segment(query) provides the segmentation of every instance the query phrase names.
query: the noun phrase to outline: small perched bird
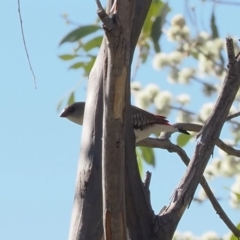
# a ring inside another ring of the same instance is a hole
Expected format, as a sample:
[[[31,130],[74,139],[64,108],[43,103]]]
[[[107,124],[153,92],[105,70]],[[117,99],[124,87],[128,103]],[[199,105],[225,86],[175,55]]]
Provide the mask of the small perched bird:
[[[150,136],[151,134],[163,132],[180,132],[189,135],[189,134],[186,130],[176,128],[170,124],[169,123],[165,116],[155,115],[150,113],[144,110],[134,106],[131,106],[132,114],[132,122],[135,135],[136,139],[136,143],[137,142]],[[83,125],[83,119],[85,104],[85,102],[76,102],[68,106],[61,112],[60,117],[63,117],[79,125]]]

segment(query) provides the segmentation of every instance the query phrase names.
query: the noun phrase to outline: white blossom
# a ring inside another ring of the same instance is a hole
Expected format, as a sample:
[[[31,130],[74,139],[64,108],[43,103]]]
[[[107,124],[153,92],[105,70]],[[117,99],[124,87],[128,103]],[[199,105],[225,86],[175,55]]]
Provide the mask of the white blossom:
[[[213,40],[214,43],[217,49],[218,47],[219,51],[223,49],[224,49],[225,44],[224,40],[220,38],[217,38]]]
[[[177,115],[176,122],[183,122],[185,123],[192,122],[192,119],[191,114],[188,113],[183,111],[179,111]]]
[[[178,26],[179,25],[175,25],[170,27],[169,28],[166,33],[169,40],[172,41],[179,41],[188,39],[190,34],[190,30],[188,26],[184,26],[183,28]]]
[[[183,54],[181,52],[177,51],[174,51],[170,53],[169,56],[169,61],[170,63],[175,65],[181,63],[181,62],[183,58]]]
[[[145,87],[144,91],[149,94],[151,100],[153,100],[160,91],[160,87],[159,89],[158,85],[154,84],[149,84]]]
[[[210,35],[206,32],[202,31],[204,32],[200,32],[198,36],[197,36],[195,40],[197,44],[197,45],[201,45],[205,44],[206,41],[210,39]]]
[[[171,25],[168,29],[166,33],[167,36],[170,41],[179,41],[188,39],[190,34],[190,30],[188,26],[185,25],[183,26],[178,25],[174,24],[176,25]]]
[[[214,67],[214,65],[212,61],[205,57],[207,56],[203,55],[205,54],[199,53],[198,58],[198,64],[200,72],[205,73],[211,73],[213,71]]]
[[[131,81],[131,90],[134,91],[140,91],[142,88],[141,83],[137,81],[133,81],[132,83]]]
[[[178,82],[179,74],[178,76],[179,71],[175,69],[171,69],[170,74],[169,72],[168,79],[167,77],[168,82],[173,83],[177,83]]]
[[[177,231],[174,233],[173,240],[196,240],[197,238],[190,232],[181,232]]]
[[[210,231],[206,232],[201,236],[201,238],[203,240],[220,240],[220,239],[216,232]]]
[[[148,108],[151,102],[150,100],[151,100],[149,95],[146,91],[142,90],[138,92],[135,96],[135,101],[137,106],[141,108],[146,109]]]
[[[177,102],[183,105],[185,105],[190,102],[190,96],[187,94],[181,94],[177,96],[176,99]]]
[[[239,162],[235,157],[235,156],[228,155],[224,157],[221,162],[220,173],[222,176],[229,177],[233,176],[237,173],[238,173],[240,169]]]
[[[230,200],[230,204],[233,208],[238,209],[236,208],[240,208],[240,175],[238,175],[237,174],[236,179],[235,183],[231,186],[230,198],[231,196]]]
[[[174,16],[171,21],[171,25],[176,26],[182,27],[181,28],[185,26],[186,22],[183,16],[179,14],[178,14]]]
[[[170,27],[169,28],[166,33],[167,36],[170,41],[176,41],[176,40],[178,41],[180,37],[182,31],[181,27],[180,27],[176,25]]]
[[[203,51],[208,58],[208,59],[213,60],[218,60],[219,58],[219,43],[218,45],[212,40],[208,40],[203,46],[201,50]]]
[[[192,68],[184,68],[180,70],[178,74],[179,76],[179,82],[183,84],[185,84],[189,83],[189,80],[194,76],[195,72],[196,71]]]
[[[188,26],[184,26],[181,32],[181,37],[184,39],[188,39],[190,34],[190,30]]]
[[[154,105],[155,103],[156,108],[158,111],[159,112],[164,115],[168,115],[168,114],[170,111],[170,107],[172,100],[173,96],[172,95],[169,91],[163,91],[159,93],[158,93],[154,100]]]
[[[161,52],[159,53],[158,53],[154,56],[153,61],[153,67],[154,69],[159,70],[166,66],[168,66],[170,63],[168,54]]]
[[[210,164],[208,164],[204,172],[204,176],[207,180],[211,180],[212,178],[217,176],[220,175],[220,170],[222,161],[219,159],[218,158],[214,159]]]

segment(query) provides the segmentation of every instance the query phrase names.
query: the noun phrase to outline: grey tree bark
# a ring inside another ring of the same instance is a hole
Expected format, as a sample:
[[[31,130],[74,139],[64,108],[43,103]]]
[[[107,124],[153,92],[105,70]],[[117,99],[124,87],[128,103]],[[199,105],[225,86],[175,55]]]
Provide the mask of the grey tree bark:
[[[104,39],[96,61],[89,77],[89,81],[83,126],[81,145],[81,150],[77,175],[76,185],[70,229],[69,240],[81,240],[85,239],[89,240],[93,239],[96,240],[101,239],[103,235],[102,200],[102,129],[103,107],[103,81],[105,80],[108,66],[108,58],[107,54],[108,48]],[[128,135],[125,146],[125,186],[127,217],[127,234],[130,239],[151,239],[152,232],[150,228],[153,226],[152,213],[149,209],[144,195],[136,161],[135,149],[135,144],[130,117],[128,117],[126,131]],[[125,0],[119,0],[117,7],[117,13],[121,26],[130,38],[130,45],[128,49],[131,63],[136,44],[149,8],[151,1],[138,0],[130,2]],[[130,95],[129,88],[130,78],[128,73],[127,77],[128,85],[126,95],[127,100],[126,109],[126,115],[130,116],[129,111]]]

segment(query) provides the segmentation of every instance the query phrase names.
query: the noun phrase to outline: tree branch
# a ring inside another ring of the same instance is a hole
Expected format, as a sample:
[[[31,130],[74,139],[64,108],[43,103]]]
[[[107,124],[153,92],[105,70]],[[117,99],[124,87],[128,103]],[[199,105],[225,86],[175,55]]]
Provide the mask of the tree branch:
[[[104,28],[108,29],[109,31],[112,30],[113,26],[113,19],[108,16],[108,15],[102,6],[101,2],[98,0],[96,0],[96,3],[98,7],[97,13],[99,17],[103,24]]]
[[[170,152],[176,152],[187,167],[190,161],[190,160],[185,151],[180,147],[174,144],[168,139],[157,139],[149,138],[139,142],[138,145],[141,146],[148,147],[165,149],[169,151]],[[226,225],[236,236],[240,237],[240,232],[235,226],[229,218],[217,200],[210,188],[205,178],[202,176],[201,180],[200,178],[200,183],[211,203],[216,212]]]
[[[147,171],[146,174],[146,176],[143,184],[145,196],[146,200],[148,204],[149,209],[151,209],[152,211],[152,213],[153,215],[154,213],[152,209],[151,202],[150,192],[149,188],[152,174],[150,173],[152,172]]]
[[[226,120],[230,120],[236,117],[240,116],[240,112],[236,112],[238,113],[235,113],[231,115],[228,116]]]
[[[171,202],[167,208],[158,219],[158,225],[160,226],[157,233],[159,239],[171,239],[184,212],[191,201],[195,191],[202,177],[203,172],[213,151],[213,149],[219,137],[223,125],[226,119],[240,85],[240,68],[239,63],[235,58],[233,42],[232,39],[227,38],[227,50],[229,63],[227,75],[223,84],[222,89],[215,106],[211,114],[198,134],[198,139],[194,155],[192,160],[188,166],[187,170],[178,187],[176,188]]]
[[[220,139],[219,138],[216,142],[216,146],[217,146],[224,151],[229,155],[234,155],[232,156],[240,157],[240,150],[238,150],[230,146],[225,143]],[[189,123],[176,123],[178,124],[173,124],[175,127],[184,129],[185,130],[196,132],[198,132],[202,129],[202,125]],[[165,133],[161,139],[169,138],[170,137],[170,133]],[[228,119],[229,118],[225,119],[228,120]],[[230,116],[232,116],[231,114]]]
[[[24,32],[23,27],[23,23],[21,14],[20,1],[21,0],[18,0],[18,10],[20,22],[21,30],[22,37],[25,50],[25,51],[27,58],[31,73],[32,73],[35,89],[37,88],[36,81],[36,77],[34,73],[30,59],[28,52],[27,46],[26,44]]]

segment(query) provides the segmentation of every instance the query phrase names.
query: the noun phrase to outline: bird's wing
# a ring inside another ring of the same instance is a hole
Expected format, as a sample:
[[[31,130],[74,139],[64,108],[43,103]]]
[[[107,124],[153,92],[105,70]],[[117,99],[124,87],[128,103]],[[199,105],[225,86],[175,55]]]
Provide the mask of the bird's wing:
[[[164,116],[156,115],[150,113],[144,110],[134,106],[132,106],[132,119],[133,127],[135,128],[139,128],[142,130],[145,126],[149,125],[156,124],[170,125]]]

